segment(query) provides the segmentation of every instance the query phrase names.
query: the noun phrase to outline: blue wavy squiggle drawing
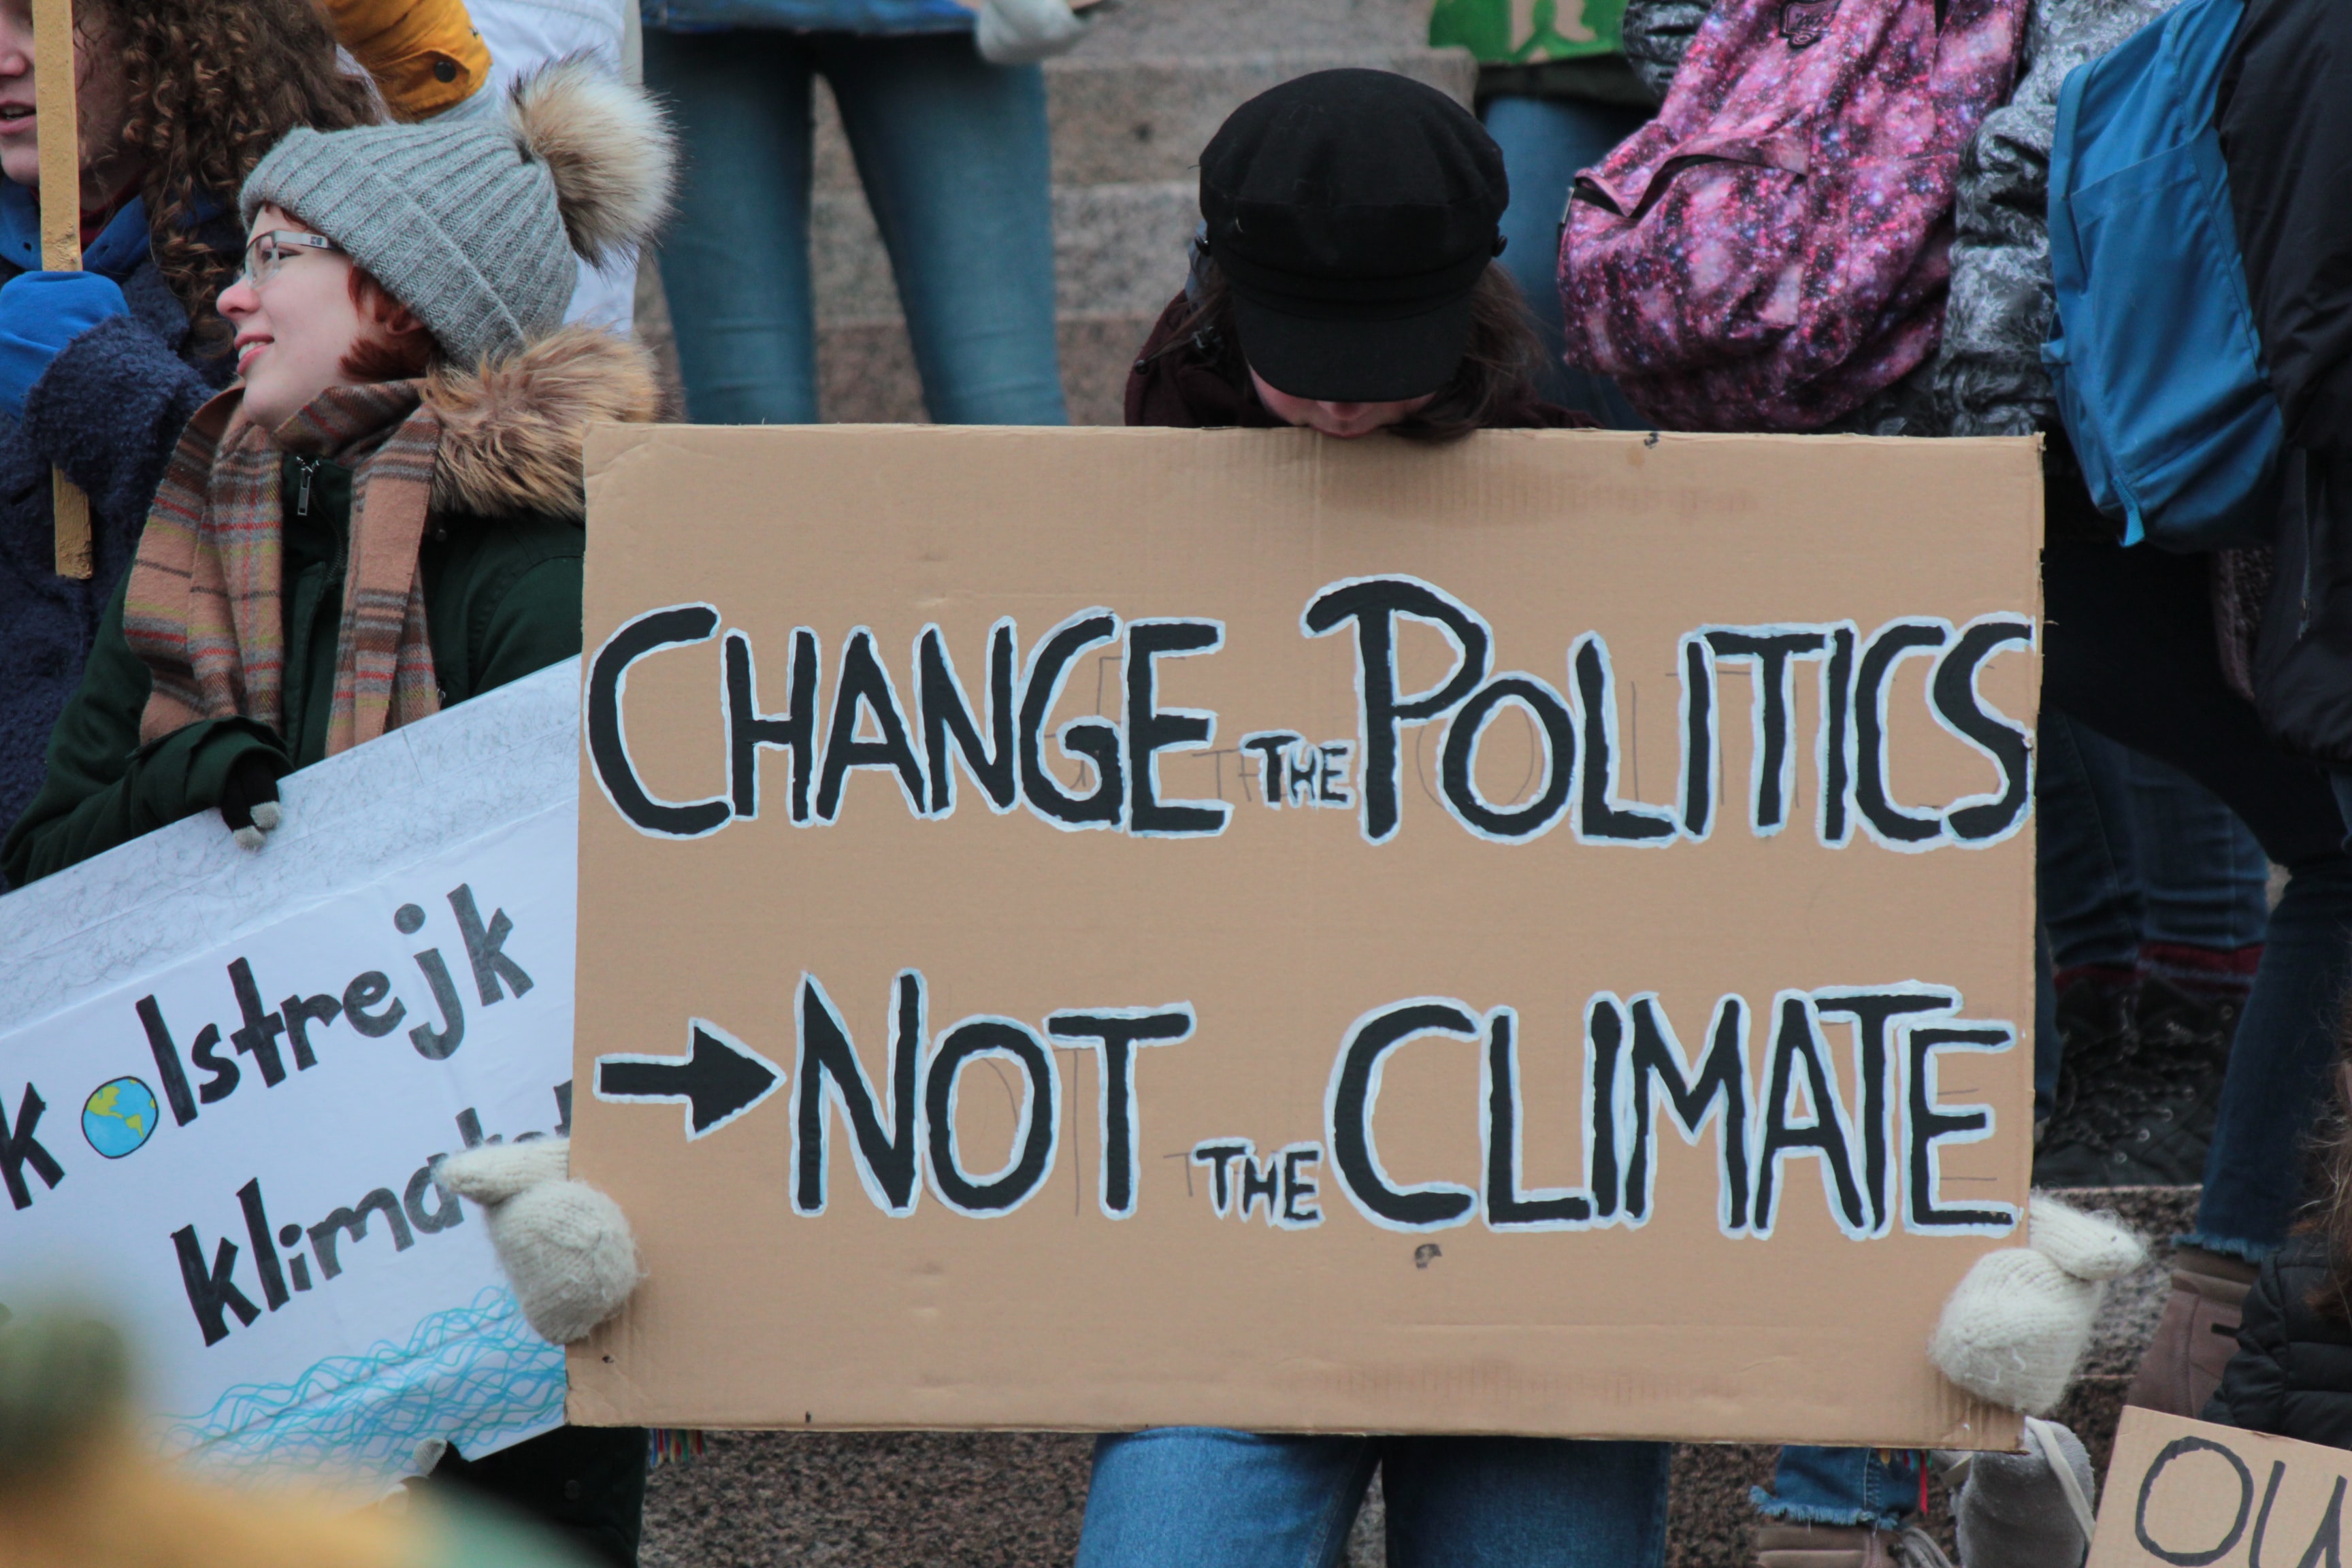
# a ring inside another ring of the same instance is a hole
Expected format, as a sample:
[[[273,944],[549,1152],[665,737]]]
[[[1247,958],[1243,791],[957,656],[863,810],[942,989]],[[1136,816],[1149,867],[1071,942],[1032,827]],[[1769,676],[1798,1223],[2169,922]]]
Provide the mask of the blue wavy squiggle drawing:
[[[326,1358],[287,1384],[234,1385],[207,1412],[174,1422],[164,1433],[166,1443],[201,1464],[231,1471],[325,1469],[395,1474],[409,1466],[420,1442],[442,1438],[470,1453],[504,1436],[525,1433],[560,1417],[566,1385],[563,1352],[530,1331],[509,1290],[492,1287],[467,1305],[425,1317],[402,1345],[382,1341],[363,1353]]]

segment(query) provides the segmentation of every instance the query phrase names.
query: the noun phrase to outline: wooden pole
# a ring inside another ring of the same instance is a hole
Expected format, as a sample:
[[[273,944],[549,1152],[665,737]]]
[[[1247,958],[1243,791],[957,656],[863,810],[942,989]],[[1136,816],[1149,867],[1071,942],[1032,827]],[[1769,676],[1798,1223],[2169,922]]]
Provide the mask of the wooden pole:
[[[40,176],[39,200],[42,262],[45,270],[79,270],[81,264],[77,81],[72,0],[33,0],[37,80],[37,120]],[[58,574],[85,581],[93,575],[90,522],[87,497],[61,470],[53,470],[55,564]]]

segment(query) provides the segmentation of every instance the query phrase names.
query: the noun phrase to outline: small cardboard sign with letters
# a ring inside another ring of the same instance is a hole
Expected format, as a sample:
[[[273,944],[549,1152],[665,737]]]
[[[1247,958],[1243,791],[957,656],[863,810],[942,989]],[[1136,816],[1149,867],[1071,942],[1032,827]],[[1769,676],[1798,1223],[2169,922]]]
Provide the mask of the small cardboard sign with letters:
[[[2266,1563],[2315,1568],[2345,1561],[2347,1489],[2352,1483],[2352,1452],[2135,1408],[2126,1407],[2107,1473],[2088,1568],[2157,1568],[2158,1564],[2209,1568],[2258,1568]]]
[[[625,1315],[572,1355],[573,1419],[688,1426],[1123,1427],[1194,1422],[1265,1429],[1478,1431],[1972,1447],[2013,1441],[2017,1425],[1942,1382],[1923,1349],[1941,1300],[1977,1256],[2018,1240],[2030,1152],[2034,719],[2041,479],[2033,444],[1495,431],[1444,447],[1276,432],[630,428],[591,440],[574,1167],[630,1212],[651,1273]]]

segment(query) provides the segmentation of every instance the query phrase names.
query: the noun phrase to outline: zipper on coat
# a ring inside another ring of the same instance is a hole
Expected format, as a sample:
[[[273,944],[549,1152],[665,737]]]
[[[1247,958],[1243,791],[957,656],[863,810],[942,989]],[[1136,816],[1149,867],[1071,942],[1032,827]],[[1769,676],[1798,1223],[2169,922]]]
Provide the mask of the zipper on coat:
[[[296,513],[306,518],[310,513],[312,479],[322,459],[299,457],[294,459],[299,476]]]

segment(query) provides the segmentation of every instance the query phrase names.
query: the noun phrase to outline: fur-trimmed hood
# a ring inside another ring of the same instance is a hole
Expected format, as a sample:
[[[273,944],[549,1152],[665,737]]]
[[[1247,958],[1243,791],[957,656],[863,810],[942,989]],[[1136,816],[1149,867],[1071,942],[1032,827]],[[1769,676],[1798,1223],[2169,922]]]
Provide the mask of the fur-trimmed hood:
[[[470,370],[437,369],[428,378],[424,398],[440,416],[443,429],[433,489],[433,510],[494,517],[530,511],[577,520],[584,515],[583,448],[585,426],[591,421],[652,422],[660,415],[661,399],[650,355],[642,347],[592,325],[567,325],[514,353]]]

